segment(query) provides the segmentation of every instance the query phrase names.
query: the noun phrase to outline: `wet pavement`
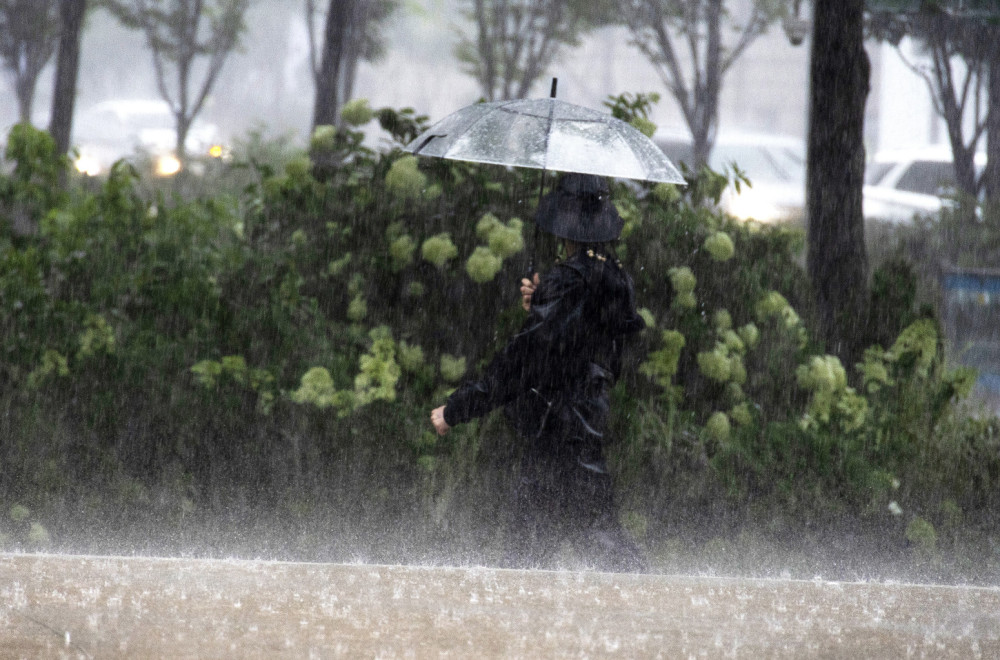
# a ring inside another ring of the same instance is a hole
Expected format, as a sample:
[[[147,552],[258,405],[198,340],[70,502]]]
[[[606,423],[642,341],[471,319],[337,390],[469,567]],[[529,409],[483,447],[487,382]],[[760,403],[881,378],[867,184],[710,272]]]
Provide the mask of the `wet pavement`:
[[[26,555],[0,555],[0,658],[563,658],[1000,658],[1000,588],[678,576],[499,570],[495,569],[291,563],[257,561]]]

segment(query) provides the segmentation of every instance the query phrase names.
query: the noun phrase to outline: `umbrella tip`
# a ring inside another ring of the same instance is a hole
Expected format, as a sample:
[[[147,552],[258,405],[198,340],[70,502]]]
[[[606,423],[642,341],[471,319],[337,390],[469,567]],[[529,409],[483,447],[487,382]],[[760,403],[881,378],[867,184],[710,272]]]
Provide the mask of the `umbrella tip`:
[[[555,98],[557,93],[557,78],[553,77],[552,79],[550,95],[551,98]]]

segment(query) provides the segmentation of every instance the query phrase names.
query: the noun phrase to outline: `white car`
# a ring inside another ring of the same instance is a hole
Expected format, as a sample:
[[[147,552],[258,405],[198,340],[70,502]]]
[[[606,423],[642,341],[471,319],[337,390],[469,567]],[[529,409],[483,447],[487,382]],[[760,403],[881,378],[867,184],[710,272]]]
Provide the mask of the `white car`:
[[[732,187],[727,188],[720,200],[721,208],[734,217],[768,223],[802,219],[805,207],[805,178],[806,156],[804,140],[795,137],[769,134],[727,133],[719,136],[709,157],[708,166],[720,172],[734,163],[751,181],[751,186],[742,185],[739,193]],[[676,163],[684,162],[691,166],[693,161],[691,140],[688,136],[658,134],[653,141]]]
[[[878,220],[895,224],[912,222],[916,216],[934,216],[951,203],[956,191],[955,177],[951,150],[945,146],[917,150],[880,152],[867,164],[863,192],[864,217],[869,220]],[[985,154],[978,153],[975,160],[977,172],[981,172],[985,164]]]
[[[74,164],[79,172],[92,176],[106,172],[116,160],[144,154],[152,159],[155,173],[160,176],[168,176],[178,173],[181,165],[174,152],[176,145],[176,125],[174,115],[165,101],[154,99],[115,99],[100,102],[82,111],[74,122],[73,141],[79,153]],[[218,130],[214,125],[195,121],[190,129],[185,144],[188,155],[208,155],[210,149],[218,143]]]

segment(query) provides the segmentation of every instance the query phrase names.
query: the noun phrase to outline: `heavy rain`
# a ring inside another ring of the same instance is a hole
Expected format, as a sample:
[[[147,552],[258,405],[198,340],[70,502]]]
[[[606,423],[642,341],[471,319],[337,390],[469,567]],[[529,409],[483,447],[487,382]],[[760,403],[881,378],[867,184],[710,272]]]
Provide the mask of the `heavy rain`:
[[[1000,11],[991,0],[563,0],[0,0],[0,527],[0,658],[195,657],[1000,657],[1000,266]]]

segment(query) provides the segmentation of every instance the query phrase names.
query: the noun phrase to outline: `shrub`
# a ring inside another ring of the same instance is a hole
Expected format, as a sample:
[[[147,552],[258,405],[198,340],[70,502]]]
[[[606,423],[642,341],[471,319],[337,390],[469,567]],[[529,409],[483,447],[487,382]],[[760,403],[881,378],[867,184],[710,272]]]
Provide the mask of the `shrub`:
[[[502,267],[502,258],[493,253],[490,249],[479,246],[468,259],[466,263],[466,270],[472,280],[478,283],[484,283],[492,280],[500,271]]]
[[[544,245],[526,245],[521,220],[537,187],[536,174],[370,151],[349,127],[320,127],[312,137],[310,159],[285,148],[257,168],[242,168],[240,192],[188,199],[150,192],[134,169],[119,164],[103,182],[65,195],[45,187],[62,165],[38,135],[25,130],[13,140],[22,170],[0,176],[0,213],[24,203],[40,221],[38,236],[0,236],[0,329],[5,337],[0,392],[7,411],[2,430],[13,439],[0,447],[0,493],[70,511],[80,492],[103,493],[107,483],[120,484],[137,521],[162,504],[170,520],[185,520],[237,491],[277,502],[328,501],[339,516],[381,515],[438,533],[505,489],[496,462],[515,458],[494,416],[437,439],[425,417],[469,371],[481,367],[525,319],[516,288],[531,251],[545,271]],[[617,253],[635,281],[637,303],[647,328],[629,343],[615,400],[609,455],[633,516],[652,539],[671,511],[716,512],[715,499],[727,497],[734,510],[769,506],[812,516],[848,509],[860,515],[891,516],[891,502],[908,515],[946,516],[934,498],[951,501],[966,521],[998,504],[994,486],[1000,472],[996,420],[964,414],[956,405],[974,383],[974,373],[947,368],[935,319],[913,312],[909,296],[890,300],[888,282],[903,281],[905,268],[886,269],[871,299],[894,309],[880,321],[879,339],[856,365],[843,365],[812,342],[810,295],[801,266],[801,231],[738,224],[714,207],[728,178],[704,170],[685,188],[612,184],[627,227]],[[422,125],[414,112],[379,109],[372,114],[400,145]]]
[[[441,233],[425,240],[421,247],[422,256],[425,260],[438,267],[443,267],[445,263],[458,255],[458,250],[448,233]]]
[[[368,100],[363,98],[351,99],[341,107],[341,118],[347,123],[353,126],[360,126],[369,122],[374,118],[374,111],[370,108]]]
[[[385,183],[388,190],[405,199],[417,197],[423,192],[427,185],[427,180],[425,175],[419,171],[417,157],[408,155],[400,158],[393,163],[386,175]]]

